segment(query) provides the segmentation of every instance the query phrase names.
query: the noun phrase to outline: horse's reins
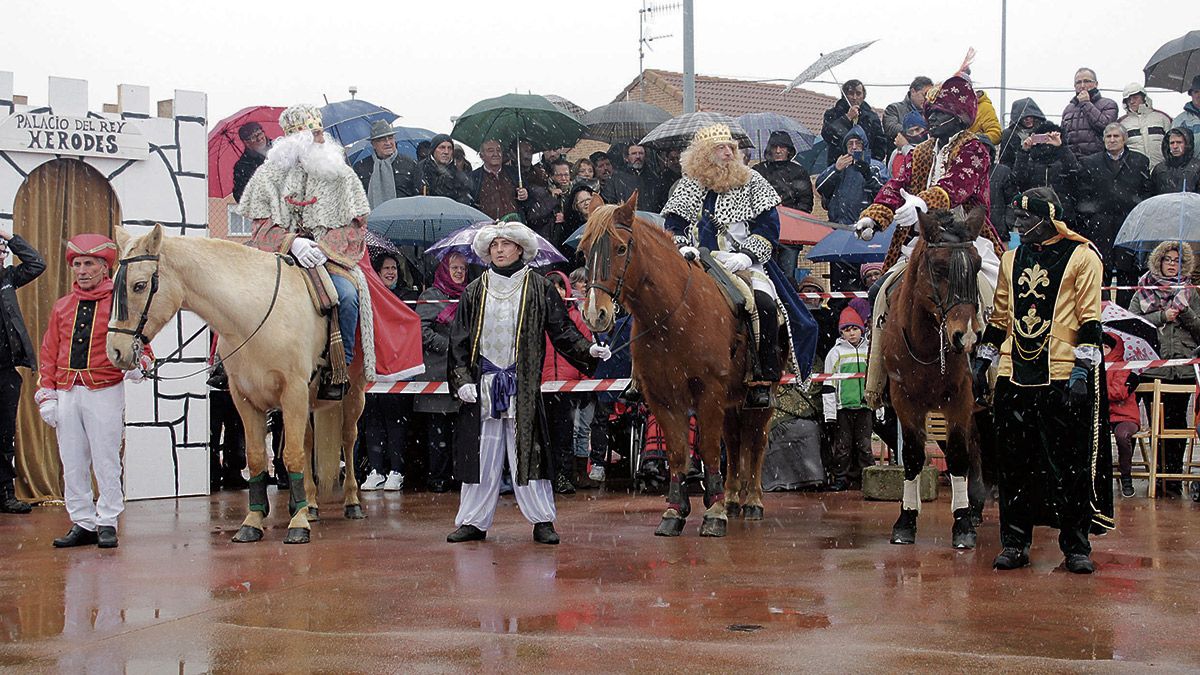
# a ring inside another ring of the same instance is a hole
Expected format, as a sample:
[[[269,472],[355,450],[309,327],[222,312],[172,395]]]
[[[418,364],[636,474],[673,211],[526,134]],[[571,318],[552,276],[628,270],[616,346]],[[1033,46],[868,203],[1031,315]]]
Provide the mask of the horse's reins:
[[[610,290],[605,286],[595,282],[597,272],[601,270],[606,278],[611,267],[611,238],[607,232],[598,238],[593,248],[590,281],[585,290],[589,291],[593,289],[600,290],[609,295],[615,304],[620,304],[620,295],[624,286],[625,278],[632,257],[634,241],[632,234],[632,226],[614,222],[615,227],[628,231],[631,235],[626,245],[625,259],[621,274],[614,289]],[[664,326],[678,308],[684,304],[692,281],[692,266],[689,262],[686,281],[679,304],[669,310],[660,318],[655,320],[649,328],[640,331],[619,347],[611,351],[612,354],[628,349],[634,341]]]
[[[139,262],[154,262],[157,266],[151,277],[151,287],[141,311],[137,327],[133,330],[109,327],[109,333],[129,334],[132,339],[131,352],[141,352],[149,342],[143,331],[148,320],[148,312],[153,299],[159,288],[159,276],[158,272],[159,256],[146,254],[119,260],[119,266],[114,279],[114,304],[116,308],[118,321],[125,321],[128,316],[128,303],[125,279],[128,264]],[[238,352],[259,332],[272,313],[277,301],[280,286],[283,260],[281,255],[276,254],[276,274],[272,298],[266,313],[258,325],[250,335],[224,358],[218,357],[218,365]],[[208,366],[183,376],[166,377],[158,374],[159,364],[166,362],[182,352],[186,343],[161,359],[156,359],[153,372],[146,374],[151,379],[165,381],[186,379],[208,371]]]
[[[906,329],[902,327],[902,336],[909,356],[922,365],[931,366],[935,361],[939,363],[940,374],[944,375],[946,371],[946,323],[949,312],[960,304],[971,304],[978,308],[978,287],[974,276],[966,263],[969,259],[968,251],[974,247],[974,242],[962,242],[926,243],[926,248],[951,249],[951,264],[948,276],[948,287],[945,297],[940,297],[937,284],[933,275],[932,266],[927,261],[923,261],[929,280],[931,290],[930,299],[936,307],[939,314],[938,331],[939,342],[938,357],[926,361],[917,356],[914,351]]]

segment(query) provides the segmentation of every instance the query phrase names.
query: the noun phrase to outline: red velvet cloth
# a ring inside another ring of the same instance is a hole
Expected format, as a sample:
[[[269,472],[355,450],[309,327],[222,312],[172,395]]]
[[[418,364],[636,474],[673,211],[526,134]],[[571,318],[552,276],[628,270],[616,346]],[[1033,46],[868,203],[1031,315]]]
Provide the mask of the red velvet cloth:
[[[377,375],[382,378],[405,378],[420,374],[423,370],[421,322],[418,315],[386,286],[372,267],[368,254],[364,252],[359,265],[367,280],[373,312],[373,328]]]

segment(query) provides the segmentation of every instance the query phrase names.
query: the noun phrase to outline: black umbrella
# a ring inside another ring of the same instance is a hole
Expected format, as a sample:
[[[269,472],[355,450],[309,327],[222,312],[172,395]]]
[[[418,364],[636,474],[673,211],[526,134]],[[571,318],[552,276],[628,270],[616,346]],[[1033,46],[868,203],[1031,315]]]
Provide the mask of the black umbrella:
[[[1144,68],[1146,86],[1160,87],[1185,93],[1189,88],[1193,78],[1200,74],[1200,30],[1193,30],[1183,36],[1170,41],[1161,46],[1150,59]]]
[[[591,139],[611,143],[635,143],[651,132],[659,125],[671,119],[671,114],[659,107],[638,101],[620,101],[593,109],[582,116],[580,120],[588,129],[586,137]]]

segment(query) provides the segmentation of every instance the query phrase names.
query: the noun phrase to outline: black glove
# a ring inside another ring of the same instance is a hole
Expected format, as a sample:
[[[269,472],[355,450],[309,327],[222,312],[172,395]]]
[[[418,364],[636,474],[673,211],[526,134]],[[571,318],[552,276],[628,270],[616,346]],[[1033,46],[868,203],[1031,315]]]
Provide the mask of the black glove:
[[[1140,384],[1140,378],[1137,373],[1130,372],[1126,381],[1126,386],[1127,390],[1130,394],[1134,393],[1136,389]]]
[[[1086,362],[1076,359],[1068,383],[1068,403],[1072,408],[1081,409],[1087,406],[1090,400],[1088,382],[1089,367]]]
[[[980,357],[976,357],[972,359],[972,378],[973,390],[976,402],[985,406],[989,391],[988,371],[991,364],[991,360]]]

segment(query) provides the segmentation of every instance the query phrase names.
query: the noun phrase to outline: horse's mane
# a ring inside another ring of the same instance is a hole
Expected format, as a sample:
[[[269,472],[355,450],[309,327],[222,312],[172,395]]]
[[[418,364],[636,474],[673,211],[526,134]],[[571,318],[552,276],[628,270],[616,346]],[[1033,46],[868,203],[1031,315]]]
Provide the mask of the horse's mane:
[[[615,218],[619,205],[606,205],[595,208],[588,220],[584,234],[580,242],[579,248],[590,248],[598,239],[607,234],[616,235],[618,225]],[[666,230],[640,218],[634,214],[632,227],[636,234],[645,234],[653,239],[657,239],[658,243],[674,245],[670,235]]]

